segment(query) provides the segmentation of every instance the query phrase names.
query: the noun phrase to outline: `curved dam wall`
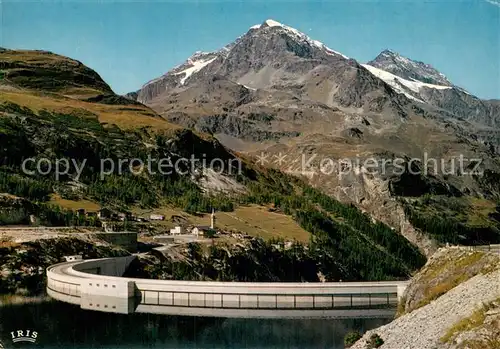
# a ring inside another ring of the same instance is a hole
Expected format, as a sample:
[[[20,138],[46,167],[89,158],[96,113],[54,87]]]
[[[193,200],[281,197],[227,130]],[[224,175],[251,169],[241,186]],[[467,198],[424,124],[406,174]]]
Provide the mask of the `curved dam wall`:
[[[203,316],[244,317],[365,317],[392,316],[399,300],[408,282],[312,283],[263,283],[151,280],[120,277],[135,257],[126,257],[72,262],[55,265],[47,269],[49,295],[62,301],[78,304],[84,309],[122,313],[145,312],[149,313]]]

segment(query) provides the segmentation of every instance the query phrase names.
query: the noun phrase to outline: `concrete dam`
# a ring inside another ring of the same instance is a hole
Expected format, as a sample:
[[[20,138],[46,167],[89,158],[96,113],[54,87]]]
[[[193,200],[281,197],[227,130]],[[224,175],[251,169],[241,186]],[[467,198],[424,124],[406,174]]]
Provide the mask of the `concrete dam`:
[[[408,285],[408,281],[380,282],[292,283],[265,283],[153,280],[121,277],[135,256],[89,260],[79,260],[57,264],[47,268],[47,292],[50,297],[60,301],[79,305],[82,309],[123,314],[140,313],[148,313],[172,315],[255,318],[371,318],[393,316],[399,299]]]

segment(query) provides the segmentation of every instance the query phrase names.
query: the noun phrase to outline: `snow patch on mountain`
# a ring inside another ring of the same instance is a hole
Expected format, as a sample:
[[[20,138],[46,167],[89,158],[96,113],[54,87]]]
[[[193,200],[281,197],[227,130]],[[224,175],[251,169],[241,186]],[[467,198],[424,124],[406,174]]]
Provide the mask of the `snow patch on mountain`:
[[[431,88],[441,90],[450,89],[453,87],[447,86],[437,85],[425,83],[418,81],[414,79],[410,80],[405,79],[383,70],[366,64],[362,64],[362,66],[375,76],[381,79],[393,88],[396,92],[404,94],[409,98],[420,102],[424,102],[417,98],[409,92],[414,92],[415,94],[419,94],[422,88]]]
[[[206,66],[215,60],[218,57],[212,57],[214,58],[207,59],[203,59],[195,60],[191,58],[187,62],[192,65],[192,66],[179,72],[177,72],[173,75],[177,75],[186,74],[181,78],[180,83],[182,85],[184,85],[185,81],[192,75],[197,72],[201,70]]]

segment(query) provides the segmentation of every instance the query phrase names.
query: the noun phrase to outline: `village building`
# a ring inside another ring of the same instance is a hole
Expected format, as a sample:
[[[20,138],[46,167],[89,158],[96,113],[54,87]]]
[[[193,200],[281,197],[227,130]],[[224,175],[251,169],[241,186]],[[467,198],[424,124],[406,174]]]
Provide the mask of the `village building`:
[[[150,220],[162,221],[166,218],[165,217],[164,215],[155,214],[151,214],[150,216]]]

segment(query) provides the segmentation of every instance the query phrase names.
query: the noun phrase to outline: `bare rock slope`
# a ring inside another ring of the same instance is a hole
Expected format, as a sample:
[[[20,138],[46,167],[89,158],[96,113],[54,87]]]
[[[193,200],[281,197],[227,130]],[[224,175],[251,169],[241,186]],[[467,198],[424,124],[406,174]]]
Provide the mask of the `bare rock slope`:
[[[368,332],[351,348],[356,349],[365,349],[371,337],[376,333],[383,341],[382,349],[451,349],[468,348],[495,349],[500,347],[500,255],[455,248],[440,249],[413,279],[405,294],[399,317],[389,324]]]

